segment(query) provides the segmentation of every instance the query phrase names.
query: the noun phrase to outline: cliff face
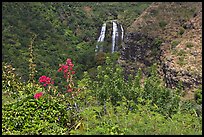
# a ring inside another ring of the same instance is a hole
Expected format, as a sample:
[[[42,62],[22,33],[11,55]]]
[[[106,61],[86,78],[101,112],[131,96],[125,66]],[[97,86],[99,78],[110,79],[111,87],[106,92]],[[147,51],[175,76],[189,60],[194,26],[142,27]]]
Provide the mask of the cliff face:
[[[149,66],[155,62],[159,62],[160,66],[158,70],[166,83],[167,86],[172,88],[177,86],[180,80],[185,90],[190,92],[199,87],[202,83],[202,45],[201,41],[202,35],[202,2],[155,2],[146,9],[132,24],[127,30],[125,39],[123,48],[126,48],[121,51],[122,56],[120,61],[123,66],[126,66],[127,70],[140,67],[145,68]],[[155,46],[156,39],[162,39],[163,41],[160,47]]]
[[[136,33],[130,33],[126,34],[123,45],[123,47],[121,50],[121,57],[119,61],[122,66],[125,67],[125,70],[127,74],[131,74],[130,73],[134,75],[138,68],[142,68],[143,73],[148,76],[148,72],[147,68],[151,66],[155,63],[159,63],[158,62],[160,58],[160,51],[161,53],[159,46],[161,42],[161,41],[157,39],[144,34],[135,32]]]

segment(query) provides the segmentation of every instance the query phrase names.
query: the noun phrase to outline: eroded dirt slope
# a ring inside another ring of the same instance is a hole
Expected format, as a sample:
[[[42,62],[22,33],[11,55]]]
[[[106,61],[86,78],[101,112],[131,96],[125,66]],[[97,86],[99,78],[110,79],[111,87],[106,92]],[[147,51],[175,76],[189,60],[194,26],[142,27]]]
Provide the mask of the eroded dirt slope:
[[[202,2],[154,2],[139,16],[127,30],[128,33],[133,33],[137,32],[153,37],[157,37],[164,40],[161,47],[161,54],[160,58],[161,62],[161,67],[164,79],[166,80],[167,86],[173,87],[180,81],[183,83],[185,90],[192,94],[192,91],[197,88],[202,84]],[[189,98],[194,97],[190,96]]]

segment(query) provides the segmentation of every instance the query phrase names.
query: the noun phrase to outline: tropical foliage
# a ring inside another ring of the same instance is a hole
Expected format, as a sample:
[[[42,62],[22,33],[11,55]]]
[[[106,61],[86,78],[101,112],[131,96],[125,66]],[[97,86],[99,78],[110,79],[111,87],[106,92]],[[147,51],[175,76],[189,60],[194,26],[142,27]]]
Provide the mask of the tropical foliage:
[[[66,92],[62,92],[52,85],[50,86],[28,83],[22,83],[23,92],[15,91],[19,96],[12,94],[2,101],[4,102],[2,109],[2,133],[5,134],[202,134],[202,113],[196,102],[180,100],[180,92],[165,87],[155,71],[156,64],[151,67],[151,76],[144,79],[143,87],[140,80],[142,80],[141,71],[134,77],[130,77],[128,81],[125,81],[122,74],[123,73],[122,68],[115,63],[114,57],[108,56],[106,59],[106,66],[98,66],[96,77],[95,79],[91,79],[89,74],[85,72],[82,80],[78,81],[78,85],[70,91],[70,79],[67,80],[69,86]],[[22,85],[17,83],[16,82],[16,77],[12,77],[13,81],[8,81],[11,75],[3,75],[4,84],[10,83],[3,87],[3,91],[11,90],[13,86]],[[8,72],[6,67],[4,67],[3,74]],[[39,82],[43,81],[45,77],[40,77]],[[44,94],[37,95],[40,91]],[[8,100],[12,97],[13,101]]]
[[[150,3],[144,2],[137,3],[99,2],[92,2],[88,3],[78,2],[20,2],[4,2],[2,8],[2,42],[3,44],[2,53],[2,135],[51,135],[99,134],[124,135],[133,134],[137,135],[152,134],[202,134],[202,89],[198,89],[195,96],[195,100],[187,101],[181,100],[182,90],[181,88],[172,89],[166,88],[164,83],[156,71],[157,63],[149,68],[150,77],[144,77],[139,67],[136,76],[129,75],[125,80],[123,68],[117,62],[120,53],[101,53],[95,54],[94,50],[98,33],[101,25],[105,20],[118,19],[126,27],[147,8]]]

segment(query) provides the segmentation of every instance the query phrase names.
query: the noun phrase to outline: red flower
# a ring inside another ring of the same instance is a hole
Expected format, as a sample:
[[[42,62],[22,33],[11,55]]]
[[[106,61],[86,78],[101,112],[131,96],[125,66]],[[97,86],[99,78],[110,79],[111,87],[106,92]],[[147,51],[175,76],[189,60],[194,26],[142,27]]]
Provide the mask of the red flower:
[[[66,91],[68,92],[72,92],[72,89],[70,88]]]
[[[72,61],[69,57],[66,61],[66,64],[64,64],[60,65],[60,69],[59,67],[58,72],[62,71],[63,69],[64,77],[65,79],[66,77],[66,79],[71,77],[70,74],[75,74],[75,71],[73,71],[74,64],[72,64]]]
[[[75,71],[72,71],[72,74],[75,74]]]
[[[71,59],[69,57],[66,62],[68,63],[66,64],[70,64],[71,63]]]
[[[39,79],[40,84],[41,83],[46,82],[46,78],[48,77],[44,76],[41,76]]]
[[[62,71],[62,67],[61,66],[58,70],[58,72]]]
[[[74,64],[70,63],[72,64],[69,64],[70,67],[74,67]]]
[[[50,82],[51,78],[47,77],[46,80],[46,82]]]
[[[48,84],[51,84],[51,78],[44,76],[42,76],[39,78],[39,82],[42,83],[44,87],[45,86]],[[52,83],[53,83],[53,82],[52,81]],[[43,83],[44,83],[45,84],[43,84]]]
[[[36,99],[38,99],[44,94],[41,92],[37,93],[34,95],[35,100]]]
[[[65,73],[69,70],[67,69],[65,69],[64,72]]]
[[[68,69],[68,66],[66,65],[62,65],[62,67],[64,70]]]

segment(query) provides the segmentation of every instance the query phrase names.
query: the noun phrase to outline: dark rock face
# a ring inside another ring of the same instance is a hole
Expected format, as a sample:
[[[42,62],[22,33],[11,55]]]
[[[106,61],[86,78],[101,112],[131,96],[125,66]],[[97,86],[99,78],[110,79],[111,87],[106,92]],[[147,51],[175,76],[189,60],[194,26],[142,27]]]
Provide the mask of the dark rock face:
[[[161,52],[160,51],[159,45],[155,40],[154,38],[148,36],[141,33],[127,33],[124,40],[123,47],[120,51],[121,53],[121,57],[120,59],[124,61],[122,62],[126,62],[124,66],[124,64],[121,65],[125,68],[125,72],[126,74],[130,74],[130,73],[134,75],[136,72],[138,68],[142,68],[143,73],[146,75],[148,75],[147,67],[149,67],[155,63],[159,61]]]
[[[125,46],[124,47],[121,51],[122,57],[122,59],[128,60],[135,61],[143,63],[147,66],[149,66],[153,64],[155,60],[158,60],[160,55],[159,48],[155,43],[154,39],[145,35],[144,35],[141,33],[128,33],[125,38],[124,42]]]
[[[131,74],[136,75],[138,68],[141,68],[144,75],[148,77],[149,76],[149,72],[147,68],[151,66],[155,63],[159,64],[158,72],[165,82],[167,87],[172,88],[177,87],[180,83],[183,88],[184,89],[189,89],[193,87],[195,87],[202,83],[202,77],[198,76],[194,76],[188,72],[184,71],[179,71],[171,67],[169,64],[172,60],[163,61],[162,58],[161,60],[163,52],[161,47],[160,49],[161,44],[162,43],[158,44],[158,41],[154,38],[148,36],[141,33],[127,33],[124,40],[123,47],[120,51],[121,55],[119,62],[124,69],[125,73],[125,79],[127,79],[128,75]]]
[[[195,28],[192,22],[188,22],[184,24],[183,27],[185,29],[194,29]]]
[[[177,85],[178,87],[179,81],[180,81],[182,85],[182,87],[184,90],[199,86],[201,83],[202,85],[202,77],[193,75],[186,71],[178,71],[173,68],[171,68],[168,64],[168,62],[161,62],[161,64],[162,74],[167,87],[172,88],[176,87]]]

